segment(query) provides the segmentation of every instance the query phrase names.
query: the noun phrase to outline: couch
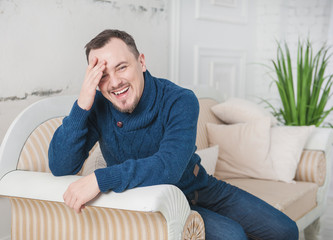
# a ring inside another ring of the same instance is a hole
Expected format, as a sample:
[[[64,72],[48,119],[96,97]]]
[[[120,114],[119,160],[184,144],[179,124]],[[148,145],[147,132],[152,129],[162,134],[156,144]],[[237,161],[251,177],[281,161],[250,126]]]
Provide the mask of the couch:
[[[289,182],[261,178],[257,179],[255,174],[250,177],[226,177],[220,169],[226,165],[221,164],[220,153],[217,160],[214,176],[253,194],[285,213],[296,222],[300,232],[304,232],[305,239],[319,239],[320,218],[326,210],[327,198],[331,176],[331,153],[333,141],[333,131],[329,128],[314,128],[307,138],[301,151],[300,158],[293,174],[293,180]],[[199,99],[200,109],[197,134],[197,140],[196,144],[199,150],[207,149],[211,146],[207,124],[226,125],[229,127],[233,124],[228,124],[224,122],[212,112],[213,106],[221,105],[220,101],[214,100],[221,97],[210,90],[205,92],[202,89],[196,92]],[[245,109],[237,109],[238,105],[230,105],[233,111]],[[231,136],[223,136],[229,138],[225,141],[232,141]],[[284,140],[288,143],[288,138]],[[247,105],[241,107],[248,107]],[[225,114],[229,115],[227,111]],[[214,131],[219,128],[215,128]]]
[[[53,133],[60,124],[63,117],[67,115],[75,99],[75,96],[62,96],[44,99],[32,105],[21,113],[12,124],[7,133],[0,148],[0,195],[10,199],[12,208],[12,239],[193,239],[204,239],[204,226],[203,221],[199,214],[190,210],[187,200],[180,190],[173,186],[163,185],[134,189],[119,193],[110,192],[99,196],[96,200],[89,202],[82,214],[76,214],[63,203],[62,195],[70,183],[98,168],[105,166],[98,144],[91,151],[89,156],[79,174],[75,176],[54,177],[48,168],[47,149]],[[261,179],[243,177],[226,179],[217,171],[212,174],[255,195],[282,211],[296,221],[300,231],[304,230],[307,239],[315,239],[319,228],[319,219],[325,210],[330,174],[330,151],[333,140],[332,131],[323,129],[316,129],[306,143],[304,152],[298,166],[302,171],[297,172],[295,182],[291,183]],[[207,131],[207,123],[222,124],[224,123],[212,113],[211,107],[219,103],[215,99],[205,97],[210,95],[196,93],[200,98],[200,111],[197,134],[198,155],[211,147]],[[221,159],[217,159],[216,170]]]
[[[74,176],[54,177],[50,171],[48,165],[48,146],[55,130],[62,123],[62,118],[68,114],[76,98],[75,96],[59,96],[44,99],[33,104],[23,111],[12,123],[5,136],[0,148],[0,196],[9,198],[11,205],[11,239],[69,239],[86,240],[114,239],[121,240],[126,239],[130,240],[135,239],[150,240],[167,239],[204,239],[204,225],[201,216],[196,212],[191,210],[185,196],[177,187],[170,185],[161,185],[131,189],[121,193],[110,192],[106,194],[102,194],[94,200],[88,203],[80,215],[65,205],[62,197],[69,184],[77,180],[84,175],[91,173],[94,169],[104,166],[105,162],[101,156],[98,143],[92,150],[80,172]]]

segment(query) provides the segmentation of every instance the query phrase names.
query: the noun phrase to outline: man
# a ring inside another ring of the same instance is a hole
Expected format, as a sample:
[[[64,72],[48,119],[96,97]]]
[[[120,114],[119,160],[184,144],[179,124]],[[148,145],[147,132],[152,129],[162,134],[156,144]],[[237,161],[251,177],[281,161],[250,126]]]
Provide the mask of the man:
[[[79,97],[68,116],[54,134],[49,151],[49,165],[53,174],[58,176],[78,173],[91,148],[99,141],[102,152],[108,166],[93,173],[71,184],[63,195],[65,203],[79,213],[86,203],[94,198],[101,192],[113,191],[120,192],[130,188],[162,184],[172,184],[180,188],[188,198],[191,208],[199,212],[204,219],[206,230],[206,239],[277,239],[298,239],[298,230],[296,224],[284,214],[257,198],[239,189],[208,175],[200,163],[200,158],[195,152],[196,127],[199,111],[198,100],[190,90],[184,89],[167,80],[152,77],[146,68],[144,55],[139,53],[132,37],[123,31],[115,30],[105,30],[89,42],[86,46],[87,59],[89,63]]]

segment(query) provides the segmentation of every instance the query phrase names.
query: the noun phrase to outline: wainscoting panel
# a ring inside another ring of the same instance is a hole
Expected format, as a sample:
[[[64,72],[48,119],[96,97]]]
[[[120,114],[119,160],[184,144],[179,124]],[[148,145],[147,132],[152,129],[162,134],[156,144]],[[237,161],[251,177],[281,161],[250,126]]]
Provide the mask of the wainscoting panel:
[[[248,0],[210,0],[212,1],[204,0],[196,0],[196,19],[211,20],[224,22],[235,23],[243,23],[241,24],[247,23],[248,15]]]
[[[243,97],[244,95],[245,78],[246,64],[246,52],[241,50],[233,50],[207,47],[195,46],[195,52],[194,83],[193,85],[197,86],[208,85],[213,88],[214,88],[223,94],[223,98],[234,97]]]

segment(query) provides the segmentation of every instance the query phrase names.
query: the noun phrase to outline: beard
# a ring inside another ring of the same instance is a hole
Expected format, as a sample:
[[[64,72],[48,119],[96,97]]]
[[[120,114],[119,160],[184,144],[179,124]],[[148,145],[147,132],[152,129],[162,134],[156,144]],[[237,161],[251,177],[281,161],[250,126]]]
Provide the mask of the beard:
[[[113,104],[114,108],[120,112],[125,113],[132,113],[135,109],[137,106],[139,102],[140,98],[137,97],[134,101],[132,105],[126,108],[122,108],[118,106],[115,104]]]

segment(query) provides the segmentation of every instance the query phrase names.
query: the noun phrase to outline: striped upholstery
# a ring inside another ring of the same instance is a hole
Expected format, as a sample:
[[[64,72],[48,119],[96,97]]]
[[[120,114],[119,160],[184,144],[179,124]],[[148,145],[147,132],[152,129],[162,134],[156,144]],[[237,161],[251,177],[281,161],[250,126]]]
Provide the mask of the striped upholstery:
[[[49,144],[55,131],[62,122],[62,118],[57,118],[46,121],[34,130],[27,140],[22,150],[18,163],[17,170],[25,170],[43,172],[50,172],[48,161],[48,150]]]
[[[115,239],[123,240],[127,239],[131,240],[135,239],[152,240],[167,239],[167,225],[165,220],[161,213],[157,212],[140,212],[94,207],[89,206],[84,209],[81,214],[77,214],[63,203],[17,198],[11,198],[12,210],[12,240],[31,239],[47,239],[88,240]]]
[[[44,172],[51,172],[49,168],[48,161],[48,148],[54,133],[58,127],[62,124],[63,116],[58,118],[50,119],[42,124],[34,130],[27,140],[22,149],[17,168],[18,170],[22,170]],[[96,158],[92,157],[88,157],[79,173],[76,175],[87,175],[92,172],[96,169],[101,167],[106,166],[104,159]],[[89,156],[91,156],[95,149],[99,148],[99,144],[97,143],[90,152]]]
[[[210,109],[213,106],[218,103],[217,101],[212,99],[207,98],[203,98],[199,100],[200,110],[197,127],[197,136],[196,143],[198,150],[203,149],[209,147],[206,127],[206,123],[208,122],[212,123],[221,124],[222,122],[214,115]]]
[[[302,153],[300,162],[299,163],[296,174],[295,180],[300,181],[312,182],[317,184],[320,186],[324,185],[326,174],[326,160],[324,152],[320,151],[308,150],[304,150]]]
[[[167,239],[167,224],[165,219],[161,213],[155,212],[129,211],[124,210],[94,207],[90,206],[86,208],[81,214],[77,214],[63,203],[19,198],[10,198],[12,206],[12,239],[90,239],[153,239]],[[17,167],[18,170],[22,170],[44,172],[50,172],[48,161],[48,148],[55,130],[61,125],[63,117],[48,120],[35,129],[31,134],[23,146]],[[204,239],[205,234],[203,221],[200,215],[196,212],[192,211],[183,229],[183,239],[189,240],[196,239]],[[98,142],[93,148],[78,175],[87,175],[98,168],[107,167],[100,151]]]
[[[205,229],[203,220],[199,213],[195,211],[191,211],[191,213],[187,220],[185,224],[185,227],[183,231],[183,239],[190,240],[204,240],[205,238]]]

